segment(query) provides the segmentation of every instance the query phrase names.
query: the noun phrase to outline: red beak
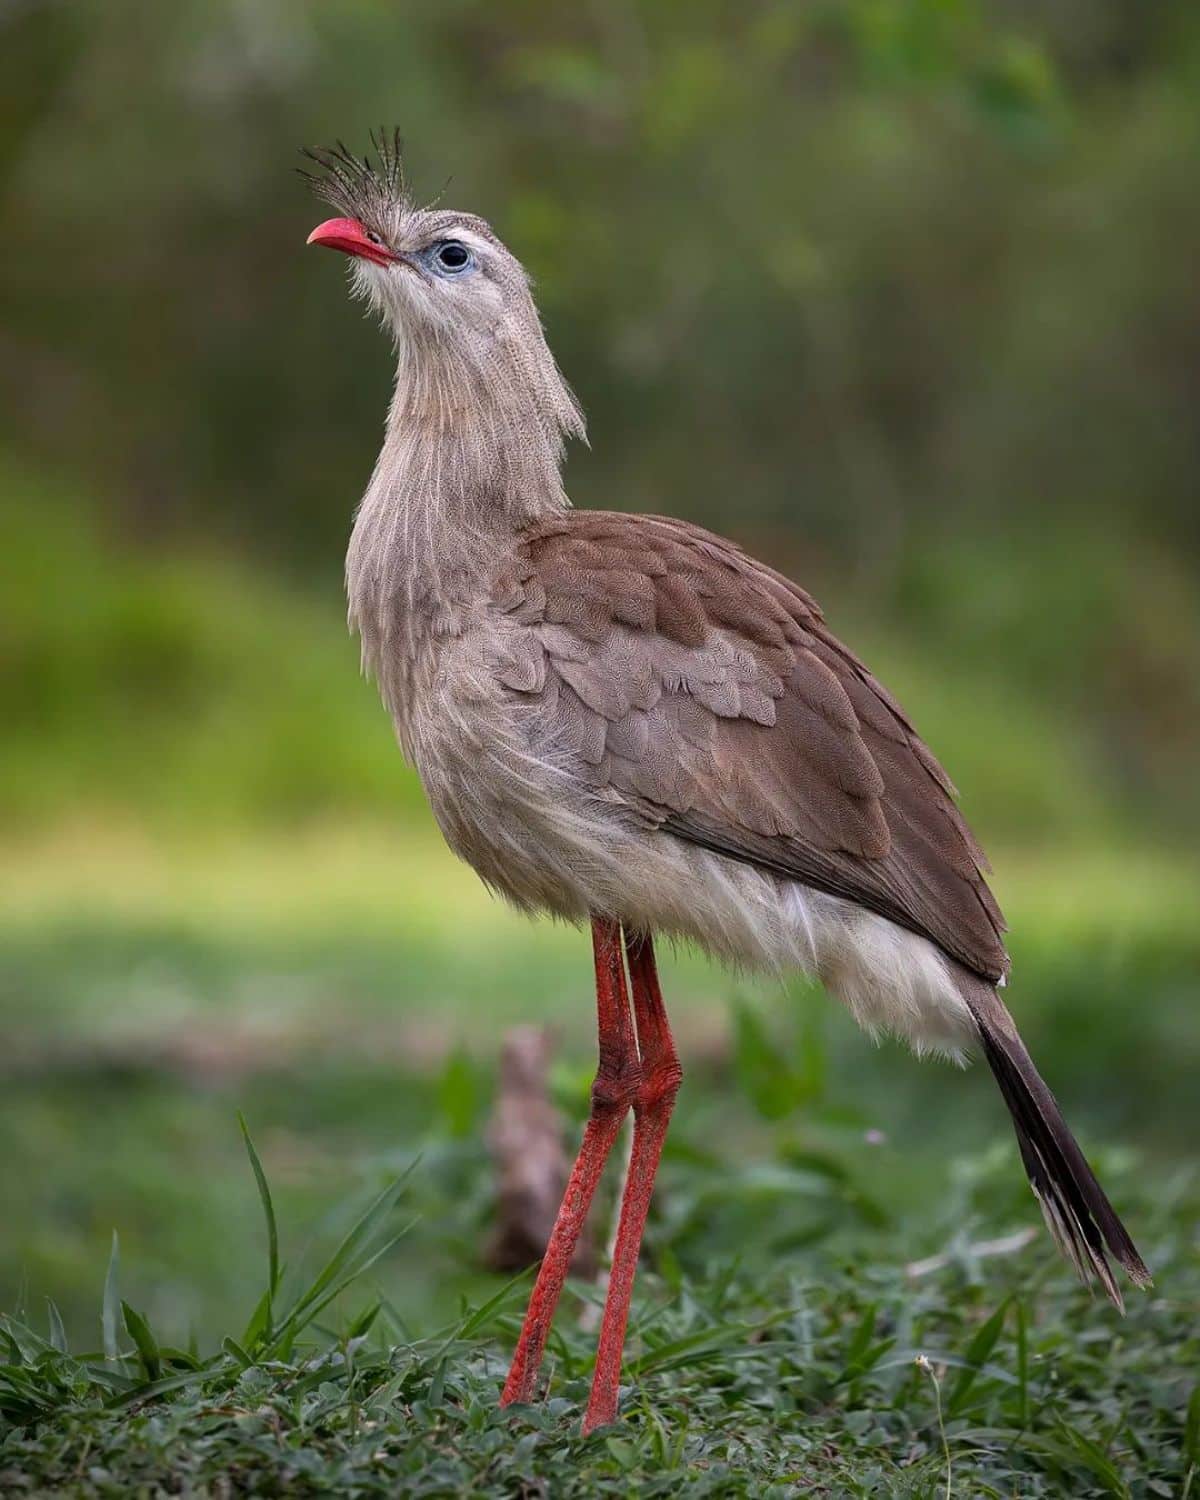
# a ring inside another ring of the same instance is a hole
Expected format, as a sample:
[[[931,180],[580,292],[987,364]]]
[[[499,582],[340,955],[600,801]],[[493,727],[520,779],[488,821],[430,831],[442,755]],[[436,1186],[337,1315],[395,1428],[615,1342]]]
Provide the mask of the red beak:
[[[323,246],[380,264],[388,264],[400,258],[380,241],[368,238],[368,232],[359,221],[349,218],[333,218],[317,226],[308,237],[306,244]]]

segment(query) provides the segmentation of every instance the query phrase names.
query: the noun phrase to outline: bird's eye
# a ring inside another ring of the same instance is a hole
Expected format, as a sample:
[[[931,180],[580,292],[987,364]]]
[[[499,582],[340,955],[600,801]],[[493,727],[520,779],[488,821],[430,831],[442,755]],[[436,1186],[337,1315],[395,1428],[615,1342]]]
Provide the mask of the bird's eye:
[[[471,251],[461,242],[454,240],[446,240],[432,247],[431,260],[434,267],[441,274],[456,275],[470,268],[474,263]]]

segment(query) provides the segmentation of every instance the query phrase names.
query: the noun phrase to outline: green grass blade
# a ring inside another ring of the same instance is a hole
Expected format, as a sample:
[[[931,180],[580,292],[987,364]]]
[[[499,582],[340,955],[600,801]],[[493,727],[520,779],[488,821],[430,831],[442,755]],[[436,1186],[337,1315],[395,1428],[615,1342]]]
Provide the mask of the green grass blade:
[[[1188,1404],[1185,1423],[1184,1446],[1184,1453],[1190,1464],[1200,1464],[1200,1383],[1192,1389]]]
[[[1098,1445],[1076,1428],[1062,1422],[1060,1426],[1060,1434],[1065,1446],[1073,1450],[1080,1460],[1096,1477],[1109,1493],[1119,1500],[1128,1500],[1129,1489],[1112,1460]]]
[[[965,1353],[965,1366],[961,1370],[950,1393],[947,1404],[948,1414],[953,1416],[958,1414],[966,1400],[982,1367],[986,1363],[1002,1333],[1009,1303],[1006,1298],[972,1336]]]
[[[222,1349],[234,1358],[242,1369],[250,1369],[254,1364],[254,1360],[246,1350],[235,1340],[230,1335],[222,1339]]]
[[[493,1317],[498,1316],[512,1299],[515,1290],[531,1281],[532,1268],[520,1272],[491,1297],[473,1311],[468,1312],[451,1336],[451,1342],[455,1339],[468,1339],[478,1334],[492,1321]]]
[[[324,1295],[329,1287],[336,1282],[346,1284],[364,1271],[378,1256],[370,1253],[389,1216],[393,1211],[416,1165],[415,1161],[404,1173],[380,1192],[346,1234],[330,1259],[309,1287],[299,1298],[279,1325],[280,1331],[301,1321],[310,1321],[318,1304],[323,1307],[329,1299]]]
[[[108,1410],[117,1410],[132,1403],[146,1401],[156,1396],[201,1383],[211,1378],[211,1371],[207,1369],[185,1371],[152,1381],[134,1385],[132,1389],[119,1392],[106,1401],[105,1405]]]
[[[640,1376],[654,1370],[683,1367],[694,1359],[705,1358],[722,1351],[731,1355],[737,1347],[746,1345],[792,1315],[792,1309],[785,1309],[769,1318],[757,1322],[729,1321],[715,1324],[657,1345],[638,1358],[628,1362],[628,1373]]]
[[[315,1301],[306,1299],[293,1310],[279,1327],[275,1343],[269,1351],[277,1357],[289,1357],[296,1336],[316,1318],[332,1302],[373,1266],[409,1233],[416,1220],[413,1220],[388,1239],[364,1259],[355,1262],[340,1279],[325,1286]]]
[[[266,1323],[268,1335],[270,1331],[270,1304],[278,1289],[280,1277],[277,1224],[271,1195],[265,1172],[251,1138],[244,1116],[239,1110],[237,1117],[245,1149],[254,1174],[266,1223],[268,1242],[268,1313]]]
[[[61,1316],[53,1300],[47,1297],[47,1310],[49,1326],[50,1343],[57,1352],[64,1354],[69,1352],[67,1337]]]
[[[243,1333],[242,1342],[246,1348],[253,1349],[271,1337],[271,1326],[272,1306],[271,1291],[269,1287],[264,1291],[249,1320]]]
[[[38,1413],[53,1409],[54,1403],[32,1375],[21,1367],[0,1365],[0,1398],[2,1398],[6,1390],[20,1403],[26,1403]],[[0,1400],[0,1413],[8,1403]]]
[[[167,1363],[179,1366],[192,1370],[198,1370],[202,1368],[201,1362],[194,1353],[172,1346],[164,1344],[159,1344],[159,1353],[162,1360]]]
[[[671,1358],[655,1361],[653,1368],[655,1373],[660,1374],[680,1370],[696,1370],[708,1365],[716,1364],[720,1368],[732,1368],[736,1362],[769,1359],[772,1355],[763,1343],[753,1343],[740,1347],[730,1347],[721,1343],[696,1348]],[[642,1373],[640,1369],[636,1372],[631,1368],[630,1373]]]
[[[426,1399],[428,1405],[432,1408],[439,1407],[443,1401],[446,1374],[447,1370],[447,1358],[443,1358],[439,1363],[429,1387]]]
[[[353,1319],[347,1334],[348,1339],[355,1339],[364,1337],[371,1329],[375,1323],[381,1310],[382,1303],[378,1299],[370,1304]]]
[[[1027,1315],[1024,1301],[1018,1298],[1016,1309],[1017,1376],[1019,1389],[1018,1402],[1018,1423],[1022,1430],[1028,1427],[1030,1414],[1029,1397],[1029,1361]]]
[[[877,1316],[877,1303],[870,1303],[866,1307],[847,1348],[844,1367],[840,1378],[847,1379],[862,1372],[863,1361],[871,1347]]]
[[[1093,1442],[1076,1429],[1060,1421],[1056,1426],[1055,1435],[1034,1431],[1023,1434],[1020,1440],[1023,1450],[1049,1461],[1048,1466],[1059,1472],[1082,1466],[1091,1472],[1104,1491],[1120,1500],[1129,1500],[1130,1490],[1111,1459]],[[1013,1435],[1010,1428],[978,1427],[959,1431],[956,1439],[961,1443],[996,1443],[1006,1447],[1012,1443]]]
[[[117,1393],[125,1392],[141,1386],[144,1382],[120,1373],[107,1367],[88,1362],[83,1367],[89,1378],[97,1385]]]
[[[121,1305],[125,1327],[136,1347],[148,1380],[152,1382],[159,1380],[161,1373],[161,1361],[159,1349],[147,1321],[123,1299]]]
[[[52,1345],[18,1318],[0,1314],[0,1330],[11,1347],[15,1362],[33,1363]]]
[[[119,1245],[116,1229],[112,1233],[111,1251],[105,1281],[102,1305],[102,1342],[105,1359],[116,1360],[120,1357],[117,1339],[117,1331],[119,1326],[120,1302],[118,1291]]]

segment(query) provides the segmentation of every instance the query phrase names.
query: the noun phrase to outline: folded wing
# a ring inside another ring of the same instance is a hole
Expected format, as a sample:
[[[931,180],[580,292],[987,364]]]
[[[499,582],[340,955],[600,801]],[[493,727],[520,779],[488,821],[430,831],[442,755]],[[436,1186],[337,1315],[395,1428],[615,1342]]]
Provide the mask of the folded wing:
[[[569,512],[528,536],[515,566],[498,584],[496,606],[524,626],[518,650],[502,671],[511,691],[539,697],[558,741],[594,781],[660,831],[860,904],[928,938],[976,973],[994,981],[1007,973],[1002,917],[982,875],[986,860],[956,807],[951,783],[894,700],[828,629],[815,602],[785,577],[701,528],[669,519],[598,512]]]

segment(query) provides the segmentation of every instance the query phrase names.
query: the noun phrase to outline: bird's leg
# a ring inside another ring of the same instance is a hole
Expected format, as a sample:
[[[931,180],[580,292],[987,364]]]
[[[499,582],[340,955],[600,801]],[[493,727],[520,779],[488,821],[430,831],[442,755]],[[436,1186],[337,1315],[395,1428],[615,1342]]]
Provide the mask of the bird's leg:
[[[627,991],[619,923],[594,917],[592,927],[597,995],[599,1066],[592,1088],[590,1112],[579,1153],[574,1164],[534,1287],[501,1399],[502,1406],[531,1399],[554,1312],[600,1176],[624,1119],[639,1093],[640,1068]]]
[[[639,1251],[659,1162],[682,1073],[662,999],[650,935],[625,934],[642,1075],[634,1103],[634,1137],[628,1177],[622,1203],[591,1392],[583,1426],[585,1434],[616,1419],[622,1353]]]

